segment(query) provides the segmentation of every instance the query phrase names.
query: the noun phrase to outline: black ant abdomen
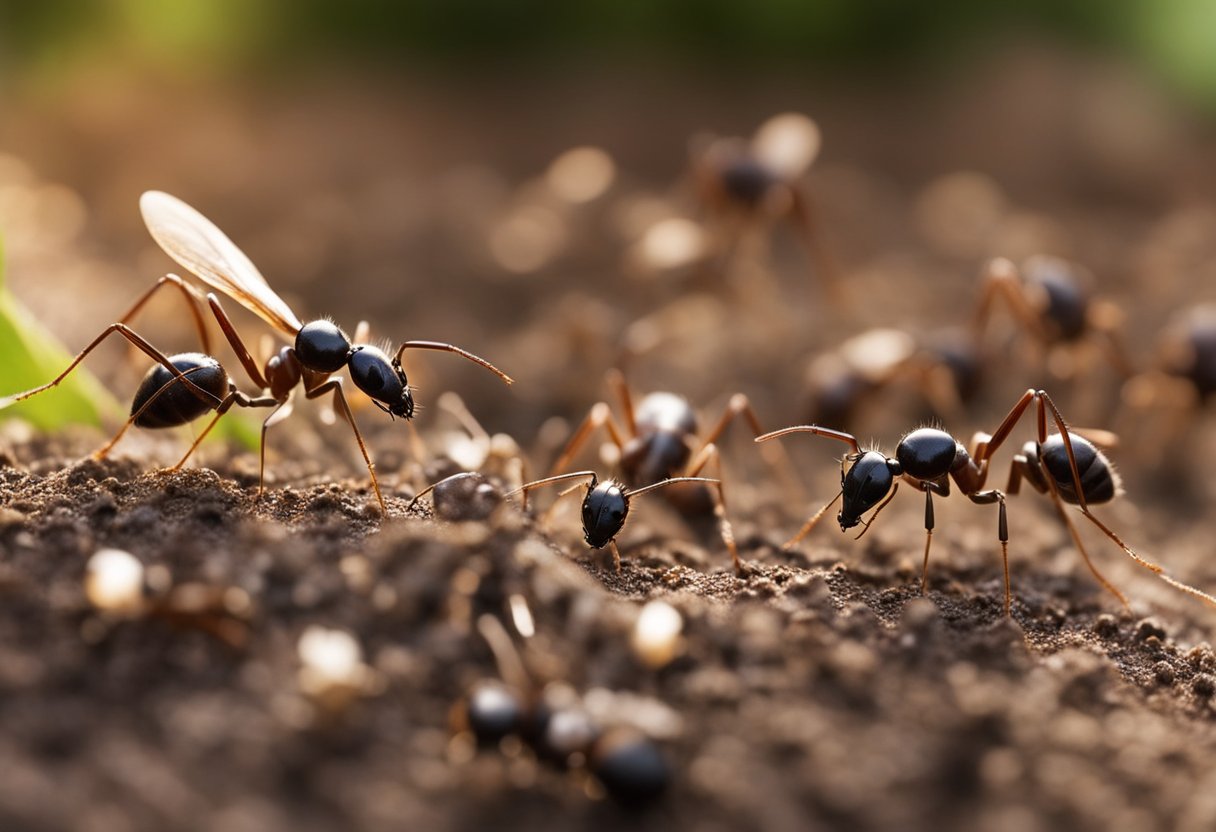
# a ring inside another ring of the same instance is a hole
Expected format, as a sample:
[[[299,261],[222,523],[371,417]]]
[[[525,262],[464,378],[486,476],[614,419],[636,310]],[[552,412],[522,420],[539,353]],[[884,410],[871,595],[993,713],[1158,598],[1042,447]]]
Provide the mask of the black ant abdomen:
[[[1079,434],[1073,434],[1071,438],[1073,453],[1086,503],[1102,504],[1112,500],[1121,493],[1121,484],[1117,474],[1108,459],[1089,441]],[[1030,442],[1026,443],[1020,456],[1015,459],[1015,464],[1025,462],[1037,468],[1039,462],[1053,478],[1061,498],[1072,505],[1080,504],[1072,476],[1066,448],[1060,434],[1054,434],[1041,444]]]
[[[134,426],[152,429],[174,427],[186,424],[213,410],[229,394],[229,377],[217,360],[203,353],[185,353],[171,356],[169,360],[181,373],[186,374],[198,390],[192,390],[178,379],[164,366],[157,364],[148,371],[134,396],[131,408]],[[200,395],[199,390],[213,397],[209,398]]]

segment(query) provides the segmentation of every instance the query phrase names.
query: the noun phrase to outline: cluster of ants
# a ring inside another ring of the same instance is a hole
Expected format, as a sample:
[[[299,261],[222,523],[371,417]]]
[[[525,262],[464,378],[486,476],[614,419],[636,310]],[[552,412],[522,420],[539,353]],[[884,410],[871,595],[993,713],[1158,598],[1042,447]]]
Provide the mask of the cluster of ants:
[[[992,433],[977,433],[968,446],[938,428],[920,428],[904,435],[892,456],[862,446],[843,428],[859,400],[904,373],[922,378],[927,396],[946,410],[972,395],[978,372],[975,350],[953,344],[898,351],[896,359],[848,364],[823,377],[815,423],[765,432],[746,395],[736,394],[710,430],[701,435],[693,406],[672,392],[653,392],[637,402],[619,371],[608,377],[620,413],[605,402],[595,403],[568,441],[547,477],[520,485],[513,494],[574,480],[563,495],[583,487],[582,524],[587,545],[611,550],[618,571],[621,561],[615,539],[626,522],[632,499],[664,487],[673,505],[686,516],[713,515],[738,573],[746,571],[727,514],[717,442],[730,425],[742,416],[759,444],[800,431],[845,443],[839,493],[803,525],[785,548],[800,542],[838,499],[841,531],[861,525],[863,534],[903,484],[925,494],[925,540],[921,585],[925,590],[934,525],[934,496],[948,497],[952,485],[975,504],[997,504],[997,536],[1004,562],[1006,615],[1011,610],[1006,499],[1025,484],[1049,497],[1096,581],[1126,605],[1128,599],[1096,568],[1064,506],[1071,504],[1130,558],[1177,588],[1216,607],[1216,598],[1166,575],[1162,567],[1140,556],[1090,510],[1120,495],[1120,480],[1101,449],[1114,435],[1069,428],[1051,396],[1034,388],[1021,395]],[[368,343],[369,327],[361,321],[352,338],[329,319],[302,322],[269,285],[252,262],[217,226],[182,200],[153,190],[141,197],[140,208],[151,236],[172,259],[207,286],[251,311],[292,340],[259,365],[227,315],[218,297],[171,273],[163,277],[77,355],[63,372],[42,386],[0,399],[0,409],[58,385],[104,340],[116,332],[156,362],[135,392],[129,419],[95,455],[103,458],[130,426],[162,428],[187,424],[206,414],[213,415],[174,469],[184,464],[220,418],[233,407],[264,408],[259,493],[264,485],[266,431],[289,415],[297,388],[310,400],[330,396],[334,410],[352,429],[381,510],[388,511],[374,466],[337,373],[345,366],[355,386],[390,417],[412,418],[416,404],[400,359],[407,349],[446,351],[476,363],[509,385],[513,379],[486,360],[449,342],[406,341],[391,355]],[[835,268],[820,242],[799,179],[819,147],[812,123],[784,117],[761,129],[752,143],[721,139],[702,148],[693,169],[704,204],[721,225],[739,230],[749,222],[791,221],[799,231],[818,270],[835,287]],[[1020,270],[1004,258],[989,262],[973,326],[981,334],[995,304],[1003,302],[1023,329],[1047,346],[1091,339],[1101,344],[1113,367],[1131,377],[1130,364],[1118,334],[1119,310],[1088,295],[1078,270],[1063,261],[1041,257]],[[166,355],[128,325],[160,288],[176,288],[189,308],[204,351]],[[1216,320],[1199,317],[1179,335],[1183,344],[1167,374],[1192,386],[1196,399],[1216,393]],[[1024,416],[1033,412],[1038,434],[1014,456],[1004,490],[987,486],[992,459]],[[593,470],[565,470],[597,431],[604,431],[617,451],[620,478],[601,479]],[[258,393],[245,394],[212,354],[205,318],[211,314]],[[775,445],[765,446],[767,460],[782,475],[790,475],[788,461]]]

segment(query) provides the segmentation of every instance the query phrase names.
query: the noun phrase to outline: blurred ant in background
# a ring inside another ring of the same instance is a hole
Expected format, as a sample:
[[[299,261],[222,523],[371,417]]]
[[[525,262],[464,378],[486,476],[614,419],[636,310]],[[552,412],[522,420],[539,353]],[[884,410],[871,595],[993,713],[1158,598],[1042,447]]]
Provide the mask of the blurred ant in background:
[[[565,470],[595,432],[604,429],[615,448],[623,482],[632,488],[660,481],[673,481],[695,477],[711,464],[718,477],[722,476],[720,456],[716,443],[736,418],[743,417],[755,437],[764,432],[748,397],[741,393],[733,395],[715,425],[702,437],[698,437],[698,415],[687,400],[671,392],[651,392],[637,404],[622,372],[612,369],[607,375],[607,385],[618,400],[623,428],[614,419],[611,406],[604,400],[593,405],[551,467],[552,474]],[[682,485],[667,492],[669,502],[686,520],[717,516],[723,539],[731,554],[736,571],[744,570],[727,518],[724,489],[719,481],[712,491],[701,485]],[[796,481],[787,457],[779,452],[766,454],[767,461],[787,480]]]
[[[1152,428],[1136,441],[1137,449],[1146,458],[1157,459],[1170,444],[1179,440],[1197,412],[1216,397],[1216,304],[1203,304],[1179,312],[1167,324],[1160,335],[1152,368],[1129,378],[1121,389],[1125,415],[1135,414],[1137,423],[1143,423],[1145,410],[1154,410]],[[1178,485],[1176,472],[1169,475],[1171,486]]]
[[[729,263],[749,236],[764,235],[778,222],[787,222],[792,226],[806,250],[817,275],[834,297],[839,299],[843,290],[837,267],[824,246],[820,229],[802,179],[820,151],[821,142],[820,131],[814,121],[801,114],[785,113],[771,118],[759,127],[752,139],[707,137],[694,139],[690,150],[692,175],[699,202],[706,210],[724,262]]]
[[[841,491],[808,520],[784,548],[791,548],[810,532],[833,503],[844,497],[837,520],[843,532],[861,523],[864,535],[880,511],[894,498],[900,480],[925,493],[925,543],[921,590],[927,589],[927,569],[934,526],[933,495],[948,496],[951,480],[974,503],[999,505],[998,536],[1002,551],[1005,586],[1004,613],[1010,614],[1011,594],[1008,561],[1008,530],[1005,496],[1018,493],[1023,480],[1041,493],[1048,494],[1088,568],[1100,584],[1127,606],[1129,599],[1098,571],[1065,509],[1064,502],[1077,505],[1084,516],[1136,562],[1176,588],[1216,607],[1216,598],[1165,575],[1163,567],[1142,558],[1090,511],[1089,505],[1109,502],[1122,492],[1118,476],[1105,456],[1085,437],[1070,431],[1052,400],[1044,391],[1031,389],[1018,400],[993,434],[976,433],[969,451],[950,434],[935,428],[919,428],[902,437],[892,458],[875,449],[862,451],[854,435],[814,425],[794,426],[757,437],[758,443],[797,432],[807,432],[844,442],[851,450],[841,459]],[[1006,492],[985,488],[991,459],[1032,404],[1036,405],[1037,441],[1027,442],[1012,462]],[[1048,436],[1049,415],[1058,432]],[[869,522],[862,516],[874,507]]]
[[[1083,357],[1077,357],[1081,345],[1095,344],[1112,368],[1125,379],[1134,371],[1123,342],[1122,331],[1125,315],[1113,302],[1092,296],[1093,276],[1081,267],[1059,258],[1041,255],[1027,259],[1020,270],[1006,258],[995,258],[984,265],[983,284],[972,322],[976,338],[981,340],[988,330],[992,311],[999,301],[1007,307],[1017,325],[1047,352],[1047,364],[1054,374],[1063,378],[1078,376],[1087,366]]]
[[[484,614],[477,620],[477,629],[494,656],[499,678],[481,678],[451,710],[451,724],[456,735],[470,735],[481,748],[493,748],[512,736],[523,740],[541,760],[559,769],[587,769],[617,803],[634,808],[653,802],[666,791],[673,776],[660,747],[645,733],[628,723],[629,715],[614,707],[610,719],[616,724],[606,724],[592,713],[585,700],[574,689],[564,683],[542,685],[530,674],[523,657],[503,623],[495,615]]]
[[[809,394],[805,411],[808,422],[852,429],[868,404],[895,386],[911,387],[923,400],[931,417],[947,421],[961,418],[966,405],[978,396],[983,380],[983,361],[976,342],[966,334],[955,330],[943,330],[927,337],[917,338],[902,330],[876,328],[847,339],[832,351],[818,354],[808,367],[805,375]]]

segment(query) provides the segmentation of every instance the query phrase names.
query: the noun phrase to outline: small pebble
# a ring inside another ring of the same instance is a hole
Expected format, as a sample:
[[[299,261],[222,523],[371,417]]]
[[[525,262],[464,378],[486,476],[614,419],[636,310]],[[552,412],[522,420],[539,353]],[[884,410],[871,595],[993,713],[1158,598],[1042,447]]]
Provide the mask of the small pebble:
[[[95,553],[87,562],[85,580],[85,593],[90,603],[98,610],[120,616],[134,616],[140,614],[145,607],[144,588],[144,566],[138,559],[124,550],[103,547]]]

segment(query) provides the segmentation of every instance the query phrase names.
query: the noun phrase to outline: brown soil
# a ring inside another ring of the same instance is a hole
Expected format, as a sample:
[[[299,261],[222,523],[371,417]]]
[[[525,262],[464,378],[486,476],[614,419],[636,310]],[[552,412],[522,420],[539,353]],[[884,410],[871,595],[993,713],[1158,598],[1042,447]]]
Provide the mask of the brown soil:
[[[41,443],[14,447],[3,471],[0,702],[6,728],[0,739],[0,819],[5,829],[330,829],[638,828],[895,829],[1209,829],[1216,815],[1210,788],[1216,655],[1177,622],[1195,612],[1180,601],[1168,624],[1122,612],[1082,574],[1057,575],[1028,565],[1030,547],[1063,548],[1055,528],[1018,547],[1013,620],[1002,616],[1000,571],[986,545],[940,545],[927,598],[917,592],[915,526],[848,548],[825,530],[801,554],[781,555],[767,535],[742,534],[752,571],[742,580],[696,543],[656,542],[643,511],[627,530],[624,569],[617,575],[603,556],[573,545],[560,527],[549,537],[509,502],[484,521],[445,523],[406,509],[409,489],[388,487],[392,519],[381,522],[365,484],[334,482],[272,488],[260,501],[244,467],[149,474],[133,459],[67,463]],[[537,683],[566,686],[596,705],[598,720],[639,725],[658,738],[674,777],[662,802],[639,814],[618,807],[581,771],[543,765],[518,741],[475,754],[449,728],[451,711],[477,681],[499,675],[475,622],[485,612],[505,619],[512,595],[527,601],[537,634],[516,640]],[[129,548],[147,565],[167,566],[174,582],[243,588],[253,606],[222,639],[206,617],[115,620],[92,611],[81,589],[85,561],[99,545]],[[297,683],[297,639],[310,623],[354,633],[380,680],[374,691],[335,712],[307,699]],[[627,647],[639,600],[666,599],[685,616],[684,653],[661,671],[647,669]]]
[[[928,596],[918,592],[924,536],[920,501],[904,492],[858,542],[827,522],[790,554],[778,546],[837,485],[836,446],[789,442],[809,496],[783,492],[737,427],[724,443],[734,527],[750,573],[736,578],[713,530],[688,529],[657,497],[640,500],[622,537],[623,571],[582,544],[573,512],[558,513],[547,530],[507,501],[486,519],[447,523],[412,495],[458,467],[442,458],[416,464],[400,424],[359,414],[390,505],[382,521],[347,432],[312,428],[306,411],[271,433],[270,490],[257,500],[257,458],[211,445],[183,472],[157,472],[183,450],[173,439],[130,436],[110,461],[79,461],[104,438],[89,432],[42,437],[5,422],[0,454],[0,830],[140,830],[503,829],[1210,830],[1216,827],[1216,669],[1210,612],[1133,565],[1089,527],[1082,530],[1101,568],[1134,599],[1128,612],[1092,581],[1048,505],[1032,492],[1010,499],[1013,617],[1005,618],[993,507],[940,500]],[[33,103],[6,107],[0,142],[34,166],[33,180],[5,183],[61,205],[37,175],[80,191],[77,221],[56,210],[6,230],[10,287],[72,345],[84,344],[169,265],[138,226],[137,193],[157,186],[190,198],[234,237],[302,316],[331,313],[347,327],[370,315],[378,336],[451,340],[491,359],[519,379],[510,391],[463,361],[429,356],[408,369],[425,408],[416,422],[432,454],[445,445],[438,392],[458,389],[489,432],[510,434],[540,467],[595,400],[627,334],[661,333],[661,342],[629,367],[638,391],[675,390],[712,421],[735,391],[747,392],[768,429],[805,420],[804,366],[862,328],[893,325],[921,335],[966,319],[984,257],[1056,252],[1091,266],[1103,293],[1129,310],[1128,342],[1141,367],[1170,312],[1216,293],[1211,140],[1133,83],[1034,49],[928,92],[909,82],[806,85],[800,77],[654,81],[639,71],[559,77],[519,95],[520,78],[478,79],[435,88],[390,80],[290,78],[286,90],[66,89],[54,114]],[[623,272],[622,205],[673,193],[691,133],[707,127],[743,133],[782,109],[805,109],[821,121],[826,149],[808,181],[855,300],[849,309],[828,306],[793,237],[777,232],[768,268],[641,277]],[[951,431],[990,430],[1028,385],[1049,387],[1075,423],[1117,429],[1128,497],[1098,512],[1131,543],[1199,587],[1216,588],[1208,517],[1216,492],[1198,459],[1215,459],[1211,413],[1189,412],[1173,440],[1161,435],[1157,415],[1116,410],[1120,379],[1098,362],[1067,381],[1051,374],[1005,319],[992,335],[986,387]],[[535,683],[555,698],[580,699],[601,725],[634,725],[659,743],[672,775],[666,795],[641,812],[621,808],[585,770],[545,764],[516,736],[476,754],[452,716],[474,685],[501,672],[477,625],[487,613],[507,626]],[[607,198],[561,214],[563,248],[532,274],[507,274],[485,241],[516,206],[535,207],[536,177],[561,150],[590,140],[613,150],[622,174]],[[248,607],[114,619],[91,608],[83,586],[87,559],[101,546],[125,548],[152,570],[158,584],[238,590]],[[310,625],[346,630],[358,640],[375,680],[344,706],[303,692],[297,642]],[[684,615],[683,653],[660,671],[641,663],[628,644],[642,602],[660,597]],[[873,400],[852,429],[888,448],[923,417],[923,401],[903,388]],[[195,349],[173,299],[152,308],[136,327],[168,350]],[[1134,132],[1109,131],[1109,102],[1127,99]],[[531,638],[512,628],[521,602],[536,622]],[[105,371],[120,396],[135,389],[131,373]],[[1000,467],[1031,433],[1029,420],[1000,454]],[[238,326],[256,344],[260,323],[237,310]]]

